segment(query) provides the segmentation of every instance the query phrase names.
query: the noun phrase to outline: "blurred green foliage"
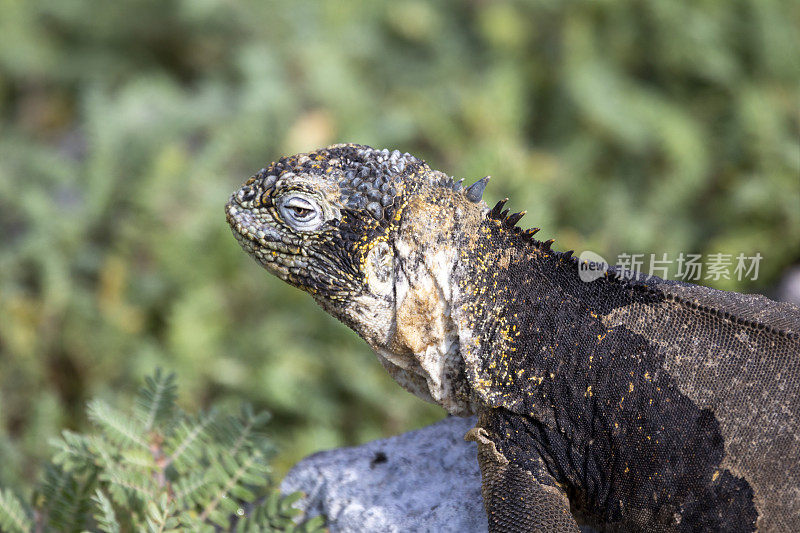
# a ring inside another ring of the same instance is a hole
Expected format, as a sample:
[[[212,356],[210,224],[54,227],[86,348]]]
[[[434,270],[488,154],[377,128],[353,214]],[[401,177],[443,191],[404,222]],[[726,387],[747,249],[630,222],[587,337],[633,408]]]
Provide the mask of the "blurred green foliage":
[[[177,386],[174,373],[165,375],[158,368],[139,391],[133,410],[125,412],[100,400],[91,401],[86,412],[93,425],[93,432],[85,434],[64,431],[60,438],[49,439],[55,452],[29,502],[22,500],[11,490],[0,487],[0,529],[6,533],[89,532],[119,533],[124,532],[175,533],[185,531],[213,533],[219,531],[289,533],[322,533],[325,524],[322,515],[307,520],[302,511],[291,506],[303,495],[298,492],[284,497],[273,485],[269,460],[273,454],[273,448],[263,429],[270,417],[266,412],[256,413],[245,402],[238,416],[222,413],[214,409],[190,415],[176,406]]]
[[[405,150],[458,177],[494,176],[486,199],[505,197],[561,249],[590,249],[611,257],[620,252],[760,253],[764,256],[758,281],[720,280],[718,288],[763,292],[800,256],[800,212],[797,36],[800,4],[789,1],[544,0],[525,2],[280,2],[201,0],[58,1],[5,0],[0,5],[0,459],[0,485],[29,485],[49,451],[45,442],[63,429],[85,430],[84,403],[95,395],[119,402],[134,395],[137,383],[157,365],[178,372],[191,411],[219,400],[234,406],[245,400],[274,413],[271,431],[280,453],[276,465],[279,472],[311,451],[360,442],[427,424],[445,415],[395,386],[359,338],[315,307],[311,299],[266,274],[241,251],[226,226],[222,208],[229,194],[259,167],[283,154],[346,141]]]

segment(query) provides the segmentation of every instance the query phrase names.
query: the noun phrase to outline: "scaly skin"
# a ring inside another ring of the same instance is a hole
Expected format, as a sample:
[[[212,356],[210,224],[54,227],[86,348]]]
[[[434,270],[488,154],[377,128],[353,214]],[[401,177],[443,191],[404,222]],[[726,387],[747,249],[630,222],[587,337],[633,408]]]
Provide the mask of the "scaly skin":
[[[304,291],[368,342],[386,369],[407,390],[460,416],[479,414],[479,424],[466,437],[478,443],[485,507],[492,531],[576,531],[579,522],[607,531],[800,531],[800,309],[787,303],[652,278],[618,278],[613,270],[589,284],[579,280],[577,260],[514,226],[522,215],[506,215],[501,202],[491,211],[481,199],[485,179],[467,189],[413,156],[356,145],[336,145],[316,152],[284,158],[259,172],[229,199],[227,217],[240,244],[270,272]]]

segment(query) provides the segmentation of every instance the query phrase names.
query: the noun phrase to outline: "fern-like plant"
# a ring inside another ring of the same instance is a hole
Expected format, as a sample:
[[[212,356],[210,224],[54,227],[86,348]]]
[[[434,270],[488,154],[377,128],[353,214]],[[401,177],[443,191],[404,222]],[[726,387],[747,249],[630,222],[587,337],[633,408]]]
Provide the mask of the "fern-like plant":
[[[80,434],[68,431],[50,442],[56,450],[29,505],[9,490],[0,490],[0,530],[17,533],[45,531],[161,532],[174,531],[314,531],[322,529],[323,519],[319,517],[298,524],[295,520],[302,513],[291,506],[300,494],[283,497],[270,484],[268,461],[273,450],[263,432],[270,415],[256,412],[247,404],[236,417],[213,409],[195,416],[188,415],[176,406],[177,390],[174,374],[165,374],[157,370],[140,391],[132,414],[126,414],[98,399],[90,403],[87,414],[97,429],[93,434]]]

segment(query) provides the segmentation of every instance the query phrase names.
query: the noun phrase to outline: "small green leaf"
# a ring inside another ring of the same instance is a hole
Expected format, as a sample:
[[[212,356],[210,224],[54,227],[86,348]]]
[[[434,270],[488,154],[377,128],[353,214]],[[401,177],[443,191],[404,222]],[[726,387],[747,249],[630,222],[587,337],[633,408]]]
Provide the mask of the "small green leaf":
[[[12,533],[27,533],[31,530],[33,523],[33,514],[29,507],[27,506],[8,489],[0,490],[0,530]]]

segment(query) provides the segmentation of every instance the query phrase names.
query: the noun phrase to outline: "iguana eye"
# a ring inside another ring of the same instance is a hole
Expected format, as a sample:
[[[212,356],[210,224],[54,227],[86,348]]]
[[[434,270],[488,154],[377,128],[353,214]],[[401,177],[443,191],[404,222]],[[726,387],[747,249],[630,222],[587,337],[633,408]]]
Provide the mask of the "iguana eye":
[[[301,220],[307,219],[313,212],[313,210],[297,206],[291,206],[287,207],[294,213],[294,218]]]
[[[308,197],[296,195],[291,195],[280,199],[278,203],[281,214],[286,222],[295,229],[306,231],[312,231],[318,229],[322,223],[322,211],[315,201]]]

